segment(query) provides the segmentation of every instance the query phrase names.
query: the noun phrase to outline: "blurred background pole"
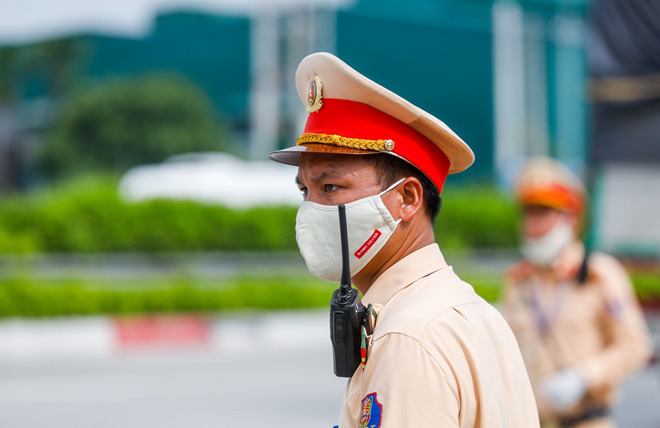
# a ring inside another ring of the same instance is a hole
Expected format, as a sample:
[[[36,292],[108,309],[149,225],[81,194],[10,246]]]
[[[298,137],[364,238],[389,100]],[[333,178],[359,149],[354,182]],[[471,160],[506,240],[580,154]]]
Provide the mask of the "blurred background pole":
[[[251,160],[264,160],[268,153],[278,148],[279,138],[289,138],[300,133],[306,120],[306,113],[300,106],[293,77],[298,64],[304,56],[316,51],[325,51],[334,53],[336,49],[336,4],[328,1],[326,6],[296,1],[287,6],[279,6],[277,2],[257,2],[251,14],[250,44],[251,48],[251,80],[249,97],[251,116],[251,123],[249,156]]]
[[[550,139],[548,105],[548,83],[546,37],[546,25],[543,17],[527,12],[524,16],[524,55],[526,94],[526,103],[525,108],[527,129],[525,136],[528,155],[548,155],[550,151]]]
[[[495,166],[499,183],[508,188],[524,158],[539,155],[554,156],[584,178],[589,136],[586,109],[585,21],[579,8],[569,9],[562,7],[556,12],[533,7],[523,1],[499,0],[493,4],[492,11],[494,84]]]
[[[307,113],[301,104],[293,77],[300,62],[305,56],[318,51],[336,53],[336,41],[337,11],[338,4],[329,1],[326,6],[320,7],[311,3],[297,5],[284,16],[286,51],[283,56],[285,77],[280,83],[280,87],[284,92],[282,96],[286,101],[283,117],[287,127],[285,138],[296,138],[302,131],[307,119]],[[293,140],[288,140],[285,145],[289,145]]]
[[[307,119],[307,115],[305,109],[301,107],[301,103],[295,85],[294,78],[297,67],[303,57],[307,54],[313,51],[314,41],[314,33],[311,22],[313,14],[313,6],[301,7],[286,15],[287,49],[285,55],[285,74],[286,78],[282,79],[281,86],[285,92],[283,95],[286,101],[284,117],[288,119],[287,125],[289,129],[287,133],[293,139],[296,133],[301,133]]]
[[[512,179],[510,166],[525,153],[525,93],[524,42],[523,13],[521,6],[514,1],[503,0],[494,2],[492,9],[493,31],[494,84],[495,164],[499,184],[507,185]]]
[[[280,89],[279,42],[279,11],[276,5],[266,6],[257,2],[251,16],[250,29],[250,92],[249,97],[251,126],[249,156],[251,160],[265,160],[267,154],[276,149],[279,135],[280,109],[279,97]]]
[[[586,112],[586,85],[587,79],[586,72],[584,35],[586,30],[583,20],[577,17],[560,14],[554,18],[553,39],[555,44],[556,106],[556,157],[584,179],[586,172],[586,151],[588,136],[588,132]]]

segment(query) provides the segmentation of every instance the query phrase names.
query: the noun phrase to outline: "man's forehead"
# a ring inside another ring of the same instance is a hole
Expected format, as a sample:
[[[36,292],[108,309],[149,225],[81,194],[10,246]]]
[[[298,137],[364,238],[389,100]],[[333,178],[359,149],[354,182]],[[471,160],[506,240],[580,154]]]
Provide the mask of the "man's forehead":
[[[317,179],[339,175],[358,174],[367,174],[372,172],[374,168],[372,164],[365,160],[363,156],[338,155],[334,154],[325,154],[321,155],[315,154],[304,154],[301,158],[298,170],[298,176],[304,175],[308,175],[310,179]]]
[[[296,180],[299,184],[301,182],[305,179],[300,176],[305,175],[307,179],[313,182],[318,182],[330,178],[334,178],[340,176],[345,176],[346,174],[336,168],[332,167],[324,168],[321,166],[316,167],[318,168],[306,169],[302,175],[300,166],[297,174]]]
[[[335,153],[302,153],[300,157],[300,165],[306,164],[310,164],[314,165],[319,164],[348,165],[365,165],[367,164],[364,159],[366,155],[343,154]]]

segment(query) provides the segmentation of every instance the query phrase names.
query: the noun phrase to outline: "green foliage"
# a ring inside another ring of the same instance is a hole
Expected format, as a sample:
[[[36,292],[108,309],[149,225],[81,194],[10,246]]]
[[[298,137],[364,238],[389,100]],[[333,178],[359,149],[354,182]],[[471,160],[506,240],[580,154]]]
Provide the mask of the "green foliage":
[[[4,230],[0,229],[0,253],[25,254],[34,253],[40,251],[41,249],[36,238],[28,232],[23,233],[11,234]]]
[[[638,272],[631,275],[634,287],[638,296],[642,301],[658,303],[660,302],[660,272],[656,271],[654,272]]]
[[[436,241],[444,248],[515,247],[517,239],[518,210],[514,202],[493,188],[484,186],[480,187],[473,186],[464,188],[448,188],[443,193],[443,205],[439,216],[436,221],[435,233]]]
[[[476,274],[469,274],[467,275],[459,275],[462,280],[470,284],[481,297],[492,303],[497,302],[500,296],[501,278],[499,275]]]
[[[0,280],[0,317],[42,317],[78,315],[205,312],[250,309],[268,310],[314,308],[327,308],[335,285],[319,280],[310,275],[273,277],[241,276],[217,280],[171,277],[142,280],[94,280],[72,279],[48,280],[25,277],[8,278]],[[499,297],[500,275],[474,275],[462,278],[474,287],[476,292],[489,302],[496,303]],[[660,285],[656,274],[633,273],[632,278],[638,295],[642,302],[660,302]]]
[[[278,250],[296,248],[294,227],[296,207],[253,208],[242,210],[231,210],[224,207],[187,201],[153,200],[140,203],[128,203],[117,196],[115,180],[110,179],[88,178],[75,180],[49,191],[43,191],[28,197],[15,196],[0,200],[0,252],[10,253],[36,251],[89,253],[131,251],[147,252],[217,250]]]
[[[239,210],[187,201],[157,200],[135,203],[124,202],[117,196],[115,179],[98,178],[81,178],[29,196],[17,196],[0,198],[0,253],[51,252],[149,252],[215,250],[233,251],[242,250],[296,250],[295,233],[296,207],[261,207]],[[443,248],[507,247],[515,245],[516,233],[516,210],[512,203],[492,189],[466,188],[455,188],[447,191],[443,209],[437,222],[436,237]]]
[[[221,134],[211,103],[199,88],[179,77],[153,75],[139,78],[110,81],[81,89],[62,106],[43,150],[41,158],[45,170],[52,175],[63,175],[88,170],[123,171],[134,165],[159,162],[172,155],[183,152],[217,150],[221,148]]]
[[[121,287],[111,284],[100,287],[98,282],[79,280],[42,281],[19,278],[0,280],[0,317],[42,317],[72,315],[192,312],[244,309],[285,309],[323,307],[329,304],[332,287],[312,277],[298,278],[279,277],[273,278],[237,277],[224,280],[212,287],[203,286],[191,279],[179,278],[161,279],[146,286],[142,283],[123,283]]]
[[[656,272],[642,271],[631,271],[630,275],[635,293],[640,302],[657,304],[660,300],[660,273]],[[472,285],[480,296],[490,302],[497,302],[500,298],[501,285],[502,279],[501,275],[475,274],[470,274],[466,275],[462,275],[461,278]]]

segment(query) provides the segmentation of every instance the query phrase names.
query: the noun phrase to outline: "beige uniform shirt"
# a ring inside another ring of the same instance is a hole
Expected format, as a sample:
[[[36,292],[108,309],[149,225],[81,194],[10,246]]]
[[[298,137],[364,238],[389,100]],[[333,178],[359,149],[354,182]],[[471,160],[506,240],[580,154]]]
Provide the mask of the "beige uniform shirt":
[[[340,415],[340,428],[479,427],[533,428],[539,426],[537,411],[528,377],[514,336],[499,313],[474,292],[470,285],[461,281],[445,261],[437,245],[433,244],[417,251],[398,262],[380,276],[363,297],[363,304],[372,304],[379,310],[373,335],[369,339],[369,354],[365,369],[359,368],[348,383]]]
[[[505,286],[503,308],[505,316],[516,336],[532,382],[542,420],[558,416],[544,400],[540,390],[545,378],[564,368],[576,368],[585,376],[588,386],[587,396],[567,415],[579,415],[589,407],[611,405],[618,385],[625,377],[648,361],[651,349],[648,331],[633,293],[630,281],[623,267],[612,257],[597,252],[589,257],[589,274],[586,282],[579,287],[576,278],[585,253],[583,246],[576,242],[563,253],[558,264],[552,271],[543,273],[523,260],[509,270]],[[601,426],[609,426],[604,419]]]

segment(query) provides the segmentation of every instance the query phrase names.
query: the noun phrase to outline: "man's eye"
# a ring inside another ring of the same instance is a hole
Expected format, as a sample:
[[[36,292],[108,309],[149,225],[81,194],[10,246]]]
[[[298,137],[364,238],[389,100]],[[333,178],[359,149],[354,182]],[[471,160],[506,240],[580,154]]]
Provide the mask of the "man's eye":
[[[330,193],[336,190],[337,190],[338,186],[337,186],[333,184],[325,184],[324,186],[324,190],[326,193]]]

